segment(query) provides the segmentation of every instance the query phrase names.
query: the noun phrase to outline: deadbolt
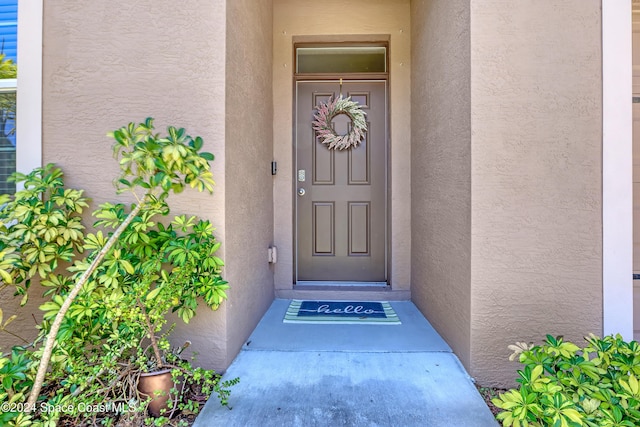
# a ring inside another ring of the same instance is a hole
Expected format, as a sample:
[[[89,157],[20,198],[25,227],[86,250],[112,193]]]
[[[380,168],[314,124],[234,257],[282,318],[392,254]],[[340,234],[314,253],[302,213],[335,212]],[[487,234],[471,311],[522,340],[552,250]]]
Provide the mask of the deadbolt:
[[[300,196],[304,196],[306,192],[304,188],[299,188],[298,191],[298,195]]]

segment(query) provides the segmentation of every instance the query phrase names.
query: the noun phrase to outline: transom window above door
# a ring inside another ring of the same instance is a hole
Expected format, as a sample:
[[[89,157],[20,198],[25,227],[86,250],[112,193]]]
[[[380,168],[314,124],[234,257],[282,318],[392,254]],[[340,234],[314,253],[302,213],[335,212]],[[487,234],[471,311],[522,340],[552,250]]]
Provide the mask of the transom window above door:
[[[363,73],[387,73],[387,46],[361,45],[334,45],[297,45],[295,48],[296,68],[296,74],[326,74]]]

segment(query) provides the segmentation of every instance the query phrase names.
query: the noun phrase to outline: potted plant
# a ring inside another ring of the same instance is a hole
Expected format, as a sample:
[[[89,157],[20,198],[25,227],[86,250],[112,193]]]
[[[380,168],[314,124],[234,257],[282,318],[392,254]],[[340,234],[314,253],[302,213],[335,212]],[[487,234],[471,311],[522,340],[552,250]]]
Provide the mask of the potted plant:
[[[214,229],[210,221],[182,215],[174,217],[167,225],[155,220],[158,216],[167,217],[171,211],[165,200],[147,192],[147,205],[136,213],[93,274],[101,282],[113,289],[104,305],[113,305],[115,315],[110,320],[127,326],[129,343],[137,343],[136,363],[139,368],[139,391],[150,398],[149,408],[152,415],[159,416],[167,407],[170,389],[175,385],[171,377],[176,374],[175,353],[168,353],[169,347],[168,334],[158,336],[166,325],[168,313],[174,313],[187,324],[195,315],[199,299],[215,311],[226,297],[227,283],[221,276],[222,261],[216,254],[220,246],[213,233]],[[184,159],[183,173],[187,176],[184,182],[193,186],[199,181],[189,179],[189,173],[196,168],[186,163],[201,164],[211,156],[206,153],[195,154],[203,145],[199,138],[192,139],[181,129],[169,128],[169,138],[162,138],[150,132],[150,126],[135,128],[128,126],[111,133],[116,141],[114,150],[123,168],[123,177],[118,181],[126,190],[135,185],[161,188],[162,192],[180,192],[185,184],[181,181],[177,182],[170,174],[178,168],[178,161]],[[104,203],[94,215],[99,219],[94,225],[115,235],[130,216],[125,205]],[[97,249],[104,246],[102,235],[96,235],[87,247]],[[142,156],[149,155],[149,149],[156,152],[152,163]],[[124,175],[134,175],[136,179],[129,181]],[[165,166],[158,168],[159,157]],[[186,147],[191,147],[195,153],[190,154]],[[208,184],[207,179],[199,183]],[[174,360],[166,360],[172,355]]]
[[[114,253],[118,257],[106,261],[99,270],[104,281],[113,281],[122,294],[117,301],[121,315],[113,320],[126,324],[132,332],[131,341],[138,341],[137,362],[139,369],[139,391],[152,398],[148,408],[154,416],[159,416],[163,409],[168,409],[169,392],[174,386],[171,370],[178,369],[175,364],[178,353],[169,351],[168,333],[159,335],[167,325],[168,314],[173,312],[187,324],[193,316],[200,299],[215,311],[226,297],[227,282],[221,276],[222,260],[215,255],[220,245],[213,233],[213,226],[209,221],[181,215],[176,217],[166,226],[161,223],[156,223],[145,217],[140,218],[124,231]],[[107,219],[98,221],[96,225],[106,225],[120,209],[116,204],[100,214]],[[110,267],[116,262],[124,267],[126,274]]]
[[[25,413],[11,416],[29,418],[28,409],[40,407],[35,402],[77,408],[79,403],[123,403],[127,414],[139,409],[140,395],[134,382],[144,372],[170,366],[173,375],[183,375],[186,384],[205,377],[206,396],[215,390],[224,406],[233,381],[221,382],[215,372],[193,367],[169,349],[166,315],[173,310],[185,323],[192,319],[199,299],[215,310],[226,297],[227,284],[219,274],[223,263],[215,254],[219,247],[210,222],[186,216],[165,219],[169,213],[168,194],[181,192],[185,187],[211,192],[214,185],[209,165],[214,156],[202,151],[202,139],[189,137],[183,129],[169,127],[167,136],[162,137],[154,132],[152,118],[140,124],[131,123],[111,133],[114,140],[114,153],[122,171],[116,182],[119,192],[130,191],[137,201],[131,205],[103,203],[93,214],[98,218],[95,232],[85,233],[83,210],[89,202],[81,191],[64,187],[62,171],[51,164],[27,174],[16,174],[15,180],[25,187],[12,197],[0,196],[0,276],[3,286],[12,286],[26,304],[32,278],[38,278],[49,300],[40,307],[44,313],[38,337],[26,354],[30,361],[25,389],[7,395],[16,401],[29,395]],[[60,414],[47,412],[33,415],[54,422]],[[71,413],[64,416],[79,421],[86,413]],[[0,401],[7,397],[0,391]]]

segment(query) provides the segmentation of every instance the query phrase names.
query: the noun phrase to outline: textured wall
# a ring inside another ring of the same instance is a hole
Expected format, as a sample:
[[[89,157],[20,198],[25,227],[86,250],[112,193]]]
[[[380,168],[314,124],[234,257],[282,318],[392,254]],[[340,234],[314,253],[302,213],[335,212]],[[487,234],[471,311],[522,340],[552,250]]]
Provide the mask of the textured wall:
[[[111,158],[111,143],[104,134],[130,121],[139,121],[148,116],[155,117],[158,129],[162,130],[169,124],[185,127],[191,135],[201,135],[205,142],[205,149],[214,153],[213,172],[217,185],[214,197],[189,191],[170,200],[175,213],[187,212],[211,219],[223,244],[220,255],[225,258],[225,145],[225,0],[204,1],[192,0],[183,1],[178,8],[175,2],[167,0],[150,0],[106,2],[89,2],[73,0],[50,1],[44,4],[43,113],[43,156],[45,162],[55,162],[65,169],[69,185],[85,187],[95,203],[116,199],[111,182],[117,171],[117,164]],[[225,313],[227,308],[224,304],[218,312],[202,309],[188,328],[179,328],[175,335],[175,340],[192,339],[194,351],[198,351],[200,364],[223,369],[227,361]]]
[[[275,240],[279,250],[279,260],[276,266],[275,279],[277,289],[291,289],[293,281],[293,180],[292,103],[294,96],[292,89],[293,44],[291,36],[312,35],[385,34],[391,35],[390,58],[390,122],[391,138],[390,145],[391,169],[390,176],[391,204],[390,281],[395,290],[408,290],[410,286],[410,162],[411,158],[410,133],[410,53],[409,0],[352,0],[347,2],[340,0],[329,0],[321,2],[311,2],[296,0],[274,0],[274,25],[273,29],[274,57],[274,156],[279,166],[279,172],[275,180],[274,196],[275,216]]]
[[[599,1],[538,2],[413,0],[412,11],[412,298],[454,349],[472,375],[485,384],[512,384],[517,366],[508,362],[507,345],[517,340],[538,341],[547,333],[560,334],[576,341],[589,332],[601,333],[602,288],[601,267],[601,42]]]
[[[40,296],[38,281],[34,280],[31,286],[32,292],[27,303],[24,307],[20,307],[21,296],[14,297],[15,288],[10,286],[0,290],[0,307],[3,312],[3,323],[12,316],[17,315],[16,319],[10,323],[6,329],[10,333],[4,332],[0,332],[0,351],[4,354],[10,351],[13,346],[27,344],[33,341],[36,337],[38,333],[37,325],[42,319],[42,314],[38,307],[45,301]]]
[[[412,205],[412,299],[438,331],[447,341],[466,366],[469,366],[470,347],[471,273],[471,163],[469,2],[462,0],[411,0],[412,30],[412,116]]]
[[[601,100],[601,0],[581,0],[517,2],[509,0],[471,1],[472,199],[472,273],[471,374],[483,382],[505,383],[514,379],[514,366],[505,361],[509,353],[505,346],[515,341],[540,341],[546,333],[563,335],[568,339],[580,341],[584,334],[602,332],[601,161],[602,155]]]
[[[227,349],[229,363],[233,359],[268,307],[273,299],[273,273],[267,259],[267,250],[273,239],[273,182],[270,165],[273,154],[272,37],[272,8],[271,1],[233,0],[227,2],[226,107],[226,189],[226,266],[227,278],[232,286],[227,307],[228,344]]]

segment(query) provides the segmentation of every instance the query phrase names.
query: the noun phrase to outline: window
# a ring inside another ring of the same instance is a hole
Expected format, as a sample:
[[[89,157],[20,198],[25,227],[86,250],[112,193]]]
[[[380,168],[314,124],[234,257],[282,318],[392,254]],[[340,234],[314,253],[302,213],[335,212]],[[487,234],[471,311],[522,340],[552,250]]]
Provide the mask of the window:
[[[340,74],[349,73],[387,73],[387,50],[385,46],[350,45],[304,45],[302,44],[295,47],[296,61],[296,73],[301,74],[319,74],[336,73]]]
[[[17,1],[19,0],[0,0],[0,50],[10,59],[19,65],[19,77],[14,75],[13,78],[2,78],[2,70],[6,68],[0,65],[0,193],[11,193],[15,191],[15,184],[6,182],[7,177],[17,170],[26,173],[41,165],[42,72],[42,26],[43,0]]]
[[[16,101],[16,79],[0,79],[0,194],[12,193],[15,192],[15,183],[11,182],[7,182],[7,178],[16,170],[16,142],[15,123]]]
[[[16,170],[16,94],[17,81],[16,77],[17,43],[17,17],[18,9],[17,0],[0,0],[0,122],[0,193],[15,193],[15,184],[7,182],[7,178]]]

